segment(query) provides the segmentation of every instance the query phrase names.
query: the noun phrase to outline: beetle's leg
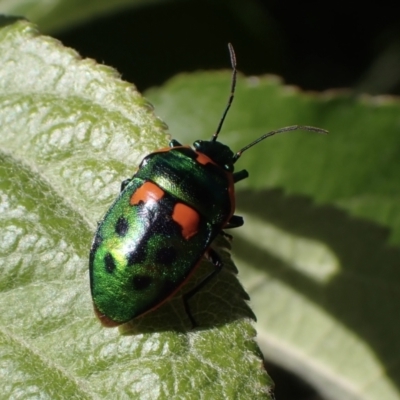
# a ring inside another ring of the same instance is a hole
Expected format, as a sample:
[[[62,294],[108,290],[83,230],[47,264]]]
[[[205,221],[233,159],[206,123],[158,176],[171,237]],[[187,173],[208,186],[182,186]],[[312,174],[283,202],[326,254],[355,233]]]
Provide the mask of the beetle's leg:
[[[233,173],[233,177],[234,183],[238,183],[237,182],[246,178],[249,176],[249,172],[248,174],[247,170],[244,170],[240,171]]]
[[[182,146],[181,143],[174,139],[172,139],[169,143],[169,147],[173,148],[172,147]]]
[[[231,218],[223,228],[224,229],[230,229],[239,227],[243,225],[244,223],[243,217],[235,215],[234,214]],[[229,240],[232,241],[233,238],[232,235],[228,234],[225,232],[221,230],[220,233],[221,235],[225,237]]]
[[[121,186],[120,191],[122,192],[124,190],[131,180],[130,177],[129,179],[125,179],[125,180],[121,182]]]
[[[221,230],[219,233],[221,235],[228,239],[230,241],[234,240],[233,239],[233,236]]]
[[[182,296],[185,309],[186,313],[188,316],[192,324],[192,329],[198,326],[194,318],[191,313],[188,302],[196,293],[200,290],[212,279],[222,270],[223,264],[219,256],[216,251],[210,248],[205,252],[205,256],[213,265],[215,269],[210,273],[202,279],[202,281],[198,285],[188,292]]]
[[[230,229],[239,227],[243,225],[244,223],[243,217],[235,215],[234,214],[223,228],[224,229]]]

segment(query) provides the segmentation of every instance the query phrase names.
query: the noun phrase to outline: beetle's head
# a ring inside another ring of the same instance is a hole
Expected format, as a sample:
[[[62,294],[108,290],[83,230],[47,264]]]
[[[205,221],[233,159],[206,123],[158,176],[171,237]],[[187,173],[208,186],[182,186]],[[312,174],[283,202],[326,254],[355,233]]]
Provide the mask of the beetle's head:
[[[197,140],[192,144],[195,150],[206,155],[213,161],[224,169],[230,172],[233,172],[234,154],[230,148],[226,145],[220,142],[216,141],[209,141]]]

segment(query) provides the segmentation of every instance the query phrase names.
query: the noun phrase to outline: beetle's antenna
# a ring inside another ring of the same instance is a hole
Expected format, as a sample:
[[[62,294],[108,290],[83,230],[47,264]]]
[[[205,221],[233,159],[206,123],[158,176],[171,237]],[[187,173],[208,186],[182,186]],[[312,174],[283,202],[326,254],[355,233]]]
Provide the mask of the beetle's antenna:
[[[215,142],[217,139],[227,114],[233,101],[236,84],[237,67],[236,60],[236,56],[233,47],[231,43],[228,43],[228,47],[230,54],[231,63],[232,69],[231,92],[229,97],[228,102],[223,114],[216,131],[213,135],[211,139],[211,142]]]
[[[311,131],[323,134],[327,134],[329,132],[328,131],[320,128],[309,126],[307,126],[293,125],[269,132],[263,135],[237,152],[233,157],[232,162],[233,160],[233,164],[239,159],[243,152],[250,148],[261,141],[267,138],[276,134],[291,131],[300,130]]]

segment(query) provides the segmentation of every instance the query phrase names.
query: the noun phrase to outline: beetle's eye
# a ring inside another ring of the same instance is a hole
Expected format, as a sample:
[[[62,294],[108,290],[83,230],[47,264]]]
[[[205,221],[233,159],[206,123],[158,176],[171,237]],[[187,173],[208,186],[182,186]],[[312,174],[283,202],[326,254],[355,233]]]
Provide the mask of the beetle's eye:
[[[120,216],[115,226],[115,231],[118,235],[122,237],[126,235],[128,231],[129,227],[129,223],[127,219],[123,216]]]
[[[198,149],[200,146],[201,148],[202,140],[197,140],[193,143],[193,147],[196,149]]]
[[[234,169],[232,164],[225,164],[224,167],[225,170],[229,172],[233,172]]]

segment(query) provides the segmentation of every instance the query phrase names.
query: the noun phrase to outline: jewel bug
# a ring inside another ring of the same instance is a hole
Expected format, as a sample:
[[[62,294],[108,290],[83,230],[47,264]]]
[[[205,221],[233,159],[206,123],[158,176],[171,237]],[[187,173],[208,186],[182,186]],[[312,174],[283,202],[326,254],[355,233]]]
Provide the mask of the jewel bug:
[[[136,173],[129,179],[122,182],[120,194],[99,223],[91,248],[89,265],[91,290],[95,312],[103,325],[111,327],[127,322],[158,307],[176,293],[187,280],[203,257],[207,258],[215,268],[193,289],[183,295],[184,307],[193,327],[197,324],[190,311],[188,301],[203,287],[220,272],[223,265],[218,253],[210,246],[217,235],[224,234],[223,230],[243,226],[243,218],[234,214],[235,208],[234,184],[248,177],[247,170],[234,171],[234,165],[244,152],[261,141],[278,133],[297,130],[303,130],[327,133],[323,129],[307,126],[291,126],[268,132],[235,153],[227,146],[217,140],[227,113],[233,101],[236,83],[236,59],[233,47],[228,44],[232,68],[231,93],[216,131],[209,141],[195,140],[193,147],[181,145],[177,140],[171,140],[168,148],[163,148],[148,155],[142,160]]]

